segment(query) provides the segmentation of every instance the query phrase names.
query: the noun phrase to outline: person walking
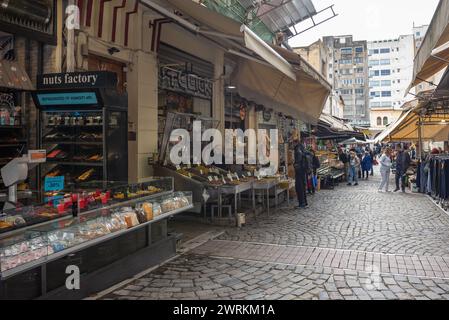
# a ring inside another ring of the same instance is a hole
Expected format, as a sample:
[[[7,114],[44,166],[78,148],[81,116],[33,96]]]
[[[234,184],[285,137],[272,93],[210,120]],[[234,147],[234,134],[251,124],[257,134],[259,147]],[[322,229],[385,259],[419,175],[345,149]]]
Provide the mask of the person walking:
[[[407,192],[405,191],[406,185],[406,174],[408,169],[409,169],[411,161],[410,155],[409,155],[407,146],[406,145],[403,149],[399,146],[397,147],[396,168],[396,174],[395,178],[396,188],[393,192],[397,192],[401,189],[403,193]]]
[[[382,180],[380,185],[379,188],[379,192],[383,192],[383,191],[385,187],[385,192],[389,192],[389,183],[392,164],[391,155],[392,152],[390,148],[386,148],[383,155],[380,158],[379,162],[381,166],[380,171]]]
[[[307,173],[309,170],[309,166],[306,151],[304,145],[298,141],[297,145],[295,147],[295,151],[294,155],[295,161],[294,165],[295,171],[295,183],[296,191],[298,199],[298,207],[302,209],[308,208],[307,195],[306,193]]]
[[[311,165],[310,183],[310,187],[308,189],[308,193],[314,195],[316,191],[318,178],[317,176],[317,172],[318,170],[321,166],[320,162],[314,150],[310,150],[310,157],[311,155],[309,162]]]
[[[368,180],[369,178],[370,173],[373,169],[373,160],[371,155],[369,151],[366,151],[361,163],[362,169],[362,179],[364,179]],[[366,177],[365,179],[365,175],[366,173]]]
[[[360,166],[360,160],[356,153],[352,151],[350,154],[349,159],[349,173],[348,186],[358,186],[358,173]]]
[[[344,165],[344,174],[345,180],[349,182],[349,158],[345,151],[341,148],[338,148],[338,155],[339,159]]]

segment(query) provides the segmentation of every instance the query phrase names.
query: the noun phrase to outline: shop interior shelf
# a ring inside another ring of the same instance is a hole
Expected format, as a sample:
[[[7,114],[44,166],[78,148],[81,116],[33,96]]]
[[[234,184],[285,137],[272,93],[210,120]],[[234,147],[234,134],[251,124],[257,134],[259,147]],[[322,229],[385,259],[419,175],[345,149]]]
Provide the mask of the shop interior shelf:
[[[47,125],[48,128],[90,128],[88,127],[97,128],[101,128],[104,126],[101,124],[95,124],[93,125]]]
[[[15,126],[5,125],[0,125],[0,129],[6,129],[4,130],[13,129],[22,129],[25,127],[23,126],[17,126],[13,125]]]
[[[47,160],[47,164],[65,165],[72,166],[88,166],[97,167],[101,167],[104,165],[103,162],[73,162],[57,161]]]
[[[26,144],[26,142],[21,142],[23,143],[18,143],[4,144],[0,143],[0,148],[13,147],[17,147],[22,146]]]
[[[103,144],[103,142],[85,141],[51,141],[47,140],[43,142],[46,144],[50,144],[67,145],[87,145],[102,146]]]

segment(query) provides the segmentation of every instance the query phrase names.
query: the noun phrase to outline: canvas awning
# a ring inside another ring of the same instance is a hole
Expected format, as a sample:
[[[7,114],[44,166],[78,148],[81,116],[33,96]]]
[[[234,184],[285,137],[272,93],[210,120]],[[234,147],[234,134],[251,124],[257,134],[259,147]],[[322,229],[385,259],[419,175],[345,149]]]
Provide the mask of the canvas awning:
[[[0,63],[0,88],[14,90],[25,91],[29,91],[34,90],[31,80],[26,72],[17,62],[11,61],[2,60]]]
[[[165,0],[169,3],[183,13],[201,24],[195,30],[197,33],[216,38],[220,38],[223,40],[218,40],[230,53],[239,53],[237,43],[232,43],[232,41],[236,41],[245,48],[256,54],[268,63],[295,81],[296,77],[289,63],[267,44],[248,28],[235,21],[191,0]],[[152,4],[152,0],[140,0],[144,3]]]
[[[348,145],[363,144],[367,144],[367,141],[358,140],[358,139],[354,137],[352,138],[351,138],[340,143],[338,144],[344,145]]]
[[[329,125],[332,129],[340,131],[355,131],[353,127],[349,124],[347,124],[331,115],[323,113],[320,117],[319,120]]]
[[[417,142],[420,138],[419,127],[420,117],[421,119],[421,139],[424,141],[447,141],[449,137],[449,114],[441,113],[423,112],[426,107],[424,102],[419,105],[405,112],[399,119],[376,138],[376,142],[380,142],[384,141],[389,142]]]
[[[449,1],[445,0],[441,0],[434,15],[425,37],[419,49],[414,61],[414,69],[413,80],[410,86],[410,89],[422,82],[432,77],[433,75],[442,70],[449,65],[449,46],[447,45],[449,42]]]
[[[282,48],[266,44],[245,26],[241,26],[238,22],[211,10],[191,0],[167,0],[165,1],[177,9],[188,22],[193,21],[195,26],[193,31],[215,43],[225,50],[229,54],[236,58],[238,65],[231,78],[232,84],[236,86],[239,94],[249,100],[275,110],[312,124],[316,124],[331,90],[330,84],[298,55]],[[153,4],[152,0],[141,0],[141,2],[148,5]]]

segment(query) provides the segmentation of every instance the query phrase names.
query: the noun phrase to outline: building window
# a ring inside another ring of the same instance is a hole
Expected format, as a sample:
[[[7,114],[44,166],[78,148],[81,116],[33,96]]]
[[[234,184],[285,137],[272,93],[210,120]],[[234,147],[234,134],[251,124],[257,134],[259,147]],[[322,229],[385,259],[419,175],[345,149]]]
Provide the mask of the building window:
[[[382,119],[383,118],[379,117],[377,119],[377,126],[381,126],[382,124]]]
[[[391,75],[391,70],[381,70],[381,76],[387,76]]]
[[[356,68],[356,73],[364,73],[364,68]]]
[[[386,126],[388,125],[388,117],[384,117],[383,120],[383,125]]]
[[[369,84],[370,87],[379,87],[380,85],[380,81],[370,81]]]
[[[342,95],[352,95],[352,89],[341,89],[340,91]]]
[[[360,95],[364,95],[364,89],[363,88],[361,89],[355,89],[355,94]]]
[[[371,97],[377,97],[375,98],[380,97],[381,97],[381,93],[378,91],[371,91],[370,94]]]
[[[389,59],[383,59],[381,60],[380,61],[380,65],[389,65],[391,64],[391,60]]]
[[[380,49],[380,53],[383,54],[390,53],[390,49],[388,48],[382,48],[384,49]]]
[[[355,57],[357,58],[354,58],[354,63],[356,64],[360,64],[364,63],[364,59],[359,57]]]
[[[381,107],[390,107],[392,106],[392,102],[390,101],[383,101],[385,102],[381,102]]]
[[[340,62],[340,64],[351,64],[353,63],[352,60],[353,59],[341,59]]]
[[[343,79],[342,81],[343,85],[347,85],[345,86],[351,85],[353,84],[353,80],[351,79]]]
[[[369,66],[375,66],[379,65],[380,61],[378,60],[370,60],[369,62]]]
[[[353,53],[353,49],[350,47],[346,48],[341,48],[341,54],[351,54]]]
[[[355,49],[356,53],[363,53],[364,52],[364,48],[362,47],[356,47]]]
[[[391,86],[391,80],[382,80],[381,82],[381,86],[385,87],[386,86]]]
[[[379,54],[379,49],[374,49],[374,54]]]
[[[420,32],[416,32],[416,37],[420,37],[421,35],[421,33]]]
[[[380,71],[378,70],[371,70],[369,76],[371,77],[378,76],[380,75]]]
[[[362,85],[365,83],[363,78],[356,78],[355,80],[355,84]]]
[[[391,97],[392,95],[391,91],[382,91],[382,97]]]

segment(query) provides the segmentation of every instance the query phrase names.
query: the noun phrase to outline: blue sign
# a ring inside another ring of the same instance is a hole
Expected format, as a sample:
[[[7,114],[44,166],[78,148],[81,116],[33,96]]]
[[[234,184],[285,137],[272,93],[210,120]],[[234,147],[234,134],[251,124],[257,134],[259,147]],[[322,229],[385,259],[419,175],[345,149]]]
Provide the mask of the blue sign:
[[[44,190],[45,192],[60,191],[64,189],[64,176],[60,176],[56,177],[46,177],[44,183]]]
[[[78,92],[76,93],[45,93],[37,94],[37,97],[41,106],[74,105],[94,105],[98,104],[98,100],[96,94],[92,92]]]

